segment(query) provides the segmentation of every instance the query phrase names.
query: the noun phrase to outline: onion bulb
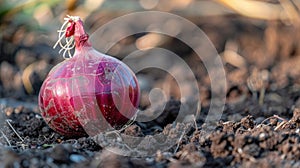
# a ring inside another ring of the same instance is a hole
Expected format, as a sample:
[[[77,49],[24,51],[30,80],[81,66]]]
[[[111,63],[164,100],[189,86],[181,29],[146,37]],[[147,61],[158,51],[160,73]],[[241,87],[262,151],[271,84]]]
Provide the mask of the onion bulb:
[[[83,27],[83,23],[79,17],[68,16],[59,33],[59,39],[55,46],[59,44],[62,48],[63,54],[66,59],[54,67],[49,73],[40,89],[39,98],[39,107],[43,118],[50,127],[57,132],[65,136],[75,137],[89,135],[95,135],[111,129],[119,129],[132,119],[136,114],[140,94],[139,87],[136,76],[129,67],[117,59],[99,52],[94,49],[89,41],[89,37],[86,33]],[[69,51],[75,47],[75,51],[73,55]],[[66,45],[62,44],[62,39],[65,39]]]

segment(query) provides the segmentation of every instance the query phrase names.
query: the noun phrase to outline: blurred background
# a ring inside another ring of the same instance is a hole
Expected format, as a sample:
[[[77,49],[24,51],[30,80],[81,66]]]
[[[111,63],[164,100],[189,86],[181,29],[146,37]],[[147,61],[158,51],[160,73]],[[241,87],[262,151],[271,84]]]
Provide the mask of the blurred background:
[[[300,17],[300,0],[294,0],[172,0],[129,0],[125,1],[113,0],[29,0],[0,0],[0,93],[1,101],[11,99],[26,102],[36,102],[36,98],[42,83],[50,69],[64,59],[58,53],[59,49],[52,48],[57,39],[57,31],[63,22],[63,18],[67,15],[79,16],[84,20],[86,29],[89,34],[93,33],[98,27],[119,16],[138,11],[156,10],[174,13],[191,21],[202,29],[215,46],[224,63],[227,80],[227,103],[236,107],[241,104],[240,110],[244,110],[244,104],[256,104],[251,108],[265,109],[265,113],[273,113],[291,115],[289,108],[293,106],[300,106],[300,65],[300,45],[299,41],[300,37],[299,29]],[[157,47],[165,48],[179,55],[186,61],[193,71],[198,81],[202,106],[205,107],[209,105],[210,97],[210,81],[205,68],[200,60],[189,46],[174,38],[158,34],[146,33],[127,37],[116,44],[106,53],[121,59],[136,50],[145,50]],[[171,96],[175,98],[180,98],[178,89],[172,77],[157,70],[146,70],[137,74],[143,91],[141,102],[141,107],[147,107],[149,103],[147,92],[155,86],[169,91]],[[117,32],[108,31],[107,37],[112,36]],[[170,27],[176,26],[176,23],[171,23]],[[249,109],[252,113],[257,111]]]

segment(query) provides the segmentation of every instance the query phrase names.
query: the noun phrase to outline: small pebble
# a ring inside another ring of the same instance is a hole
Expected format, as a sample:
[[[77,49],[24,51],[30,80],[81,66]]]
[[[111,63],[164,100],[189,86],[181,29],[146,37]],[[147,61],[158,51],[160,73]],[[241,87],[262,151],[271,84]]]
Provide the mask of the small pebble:
[[[23,112],[24,106],[19,106],[15,108],[14,111],[16,114],[20,113],[22,110]]]
[[[65,150],[65,147],[63,145],[59,144],[60,145],[56,145],[53,149],[50,155],[50,157],[52,157],[55,161],[62,162],[68,162],[70,154],[66,148]]]
[[[76,163],[82,162],[86,160],[87,159],[83,156],[78,154],[71,154],[70,156],[70,160]]]
[[[4,110],[6,115],[9,116],[13,113],[14,109],[11,107],[6,107],[8,108],[4,108],[6,109]]]
[[[264,133],[260,133],[259,136],[259,141],[261,141],[265,140],[266,136],[266,134]]]
[[[73,148],[71,144],[63,144],[63,146],[69,153],[73,152]]]

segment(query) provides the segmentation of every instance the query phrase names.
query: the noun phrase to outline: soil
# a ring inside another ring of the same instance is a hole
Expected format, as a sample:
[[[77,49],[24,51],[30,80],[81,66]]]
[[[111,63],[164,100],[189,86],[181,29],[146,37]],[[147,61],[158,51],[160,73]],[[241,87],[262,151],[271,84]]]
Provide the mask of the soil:
[[[144,157],[128,157],[115,154],[100,146],[93,137],[83,137],[79,138],[63,137],[49,128],[40,115],[37,106],[37,94],[44,78],[50,68],[61,60],[49,45],[42,43],[31,34],[22,34],[23,42],[17,41],[20,32],[24,31],[22,26],[12,29],[0,41],[1,60],[0,73],[1,80],[0,91],[1,99],[2,121],[1,126],[0,149],[0,167],[159,167],[168,167],[172,168],[183,167],[300,167],[300,87],[299,82],[300,70],[298,65],[300,61],[299,25],[288,25],[278,21],[260,21],[231,15],[208,18],[189,18],[194,22],[206,33],[216,47],[224,62],[227,81],[227,97],[224,111],[220,120],[216,121],[217,126],[213,131],[208,133],[203,129],[205,118],[209,108],[210,96],[210,81],[201,60],[195,61],[194,52],[188,47],[175,39],[169,39],[161,46],[173,51],[181,56],[189,65],[194,70],[199,86],[201,98],[201,111],[195,122],[188,131],[184,132],[175,146],[165,151],[157,150],[154,156]],[[182,103],[190,110],[197,108],[197,103],[190,101],[180,102],[180,96],[173,80],[160,71],[150,70],[141,72],[138,79],[146,82],[142,87],[142,96],[140,108],[145,110],[149,105],[148,94],[153,86],[170,86],[172,97],[169,97],[163,113],[155,120],[145,123],[135,122],[122,132],[126,135],[144,137],[170,131]],[[117,54],[119,58],[127,54],[125,48],[131,45],[140,35],[127,38],[109,52]],[[29,79],[32,89],[22,82],[20,73],[34,63],[35,68],[31,70]],[[230,50],[241,55],[238,59],[224,56],[225,52]],[[34,40],[29,47],[25,38]],[[10,46],[11,50],[3,50]],[[87,25],[92,30],[92,25]]]

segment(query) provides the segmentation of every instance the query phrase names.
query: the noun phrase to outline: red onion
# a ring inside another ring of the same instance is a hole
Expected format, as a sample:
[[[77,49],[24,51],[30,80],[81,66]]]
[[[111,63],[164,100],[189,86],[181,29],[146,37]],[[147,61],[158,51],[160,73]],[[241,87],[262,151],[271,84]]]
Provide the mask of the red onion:
[[[57,65],[50,71],[41,88],[39,95],[39,105],[42,117],[52,129],[65,136],[85,136],[86,134],[95,135],[112,128],[119,128],[123,126],[136,114],[140,94],[139,87],[136,77],[129,67],[117,59],[101,53],[95,50],[88,41],[89,36],[85,33],[82,22],[79,17],[75,17],[69,16],[62,28],[67,24],[70,24],[65,30],[59,31],[60,36],[57,44],[61,44],[64,57],[67,52],[71,58],[65,60]],[[75,52],[73,57],[69,51],[72,49],[73,41],[75,41]],[[62,45],[61,41],[65,37],[67,45]]]

